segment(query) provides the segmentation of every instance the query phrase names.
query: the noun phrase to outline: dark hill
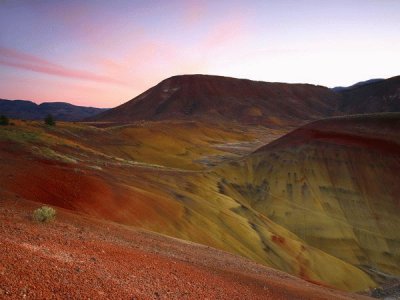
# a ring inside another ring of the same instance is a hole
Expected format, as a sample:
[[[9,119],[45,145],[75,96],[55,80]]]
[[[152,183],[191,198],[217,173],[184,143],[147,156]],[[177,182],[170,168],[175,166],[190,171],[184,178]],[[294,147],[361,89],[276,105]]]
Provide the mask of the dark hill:
[[[400,112],[400,76],[396,76],[388,79],[350,88],[339,92],[342,97],[338,109],[342,112],[346,114],[374,113],[381,112]]]
[[[60,102],[43,103],[39,105],[31,101],[17,100],[10,100],[0,99],[0,114],[5,115],[10,118],[32,120],[37,120],[42,119],[50,113],[56,120],[67,121],[78,121],[105,111],[108,109],[89,107],[76,106],[68,103]]]
[[[340,92],[354,88],[359,87],[373,83],[380,82],[380,81],[384,81],[386,79],[377,78],[375,79],[370,79],[365,81],[357,82],[357,83],[347,87],[340,86],[332,88],[332,90],[336,92]]]
[[[391,113],[381,113],[352,115],[329,118],[312,122],[293,131],[283,137],[272,142],[258,149],[256,153],[272,149],[286,147],[294,147],[312,142],[331,144],[337,144],[343,146],[360,148],[389,153],[400,154],[400,113],[395,112]]]
[[[249,124],[273,124],[297,122],[303,120],[316,119],[332,115],[337,105],[338,95],[326,87],[304,84],[271,83],[217,76],[203,75],[183,75],[168,78],[130,101],[115,108],[88,119],[92,121],[107,121],[130,122],[142,120],[183,119],[232,120]]]

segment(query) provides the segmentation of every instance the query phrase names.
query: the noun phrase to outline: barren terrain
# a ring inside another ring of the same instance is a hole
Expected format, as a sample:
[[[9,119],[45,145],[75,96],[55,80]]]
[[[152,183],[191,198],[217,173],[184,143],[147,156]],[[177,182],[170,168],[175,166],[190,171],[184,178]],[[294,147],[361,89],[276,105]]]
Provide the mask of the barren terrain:
[[[32,221],[31,212],[40,205],[0,191],[1,200],[0,215],[1,250],[0,255],[0,298],[5,299],[171,299],[337,299],[362,299],[361,296],[351,295],[311,284],[281,272],[260,265],[243,258],[205,246],[171,238],[145,231],[104,221],[100,221],[84,215],[77,215],[58,208],[55,221],[43,224]]]

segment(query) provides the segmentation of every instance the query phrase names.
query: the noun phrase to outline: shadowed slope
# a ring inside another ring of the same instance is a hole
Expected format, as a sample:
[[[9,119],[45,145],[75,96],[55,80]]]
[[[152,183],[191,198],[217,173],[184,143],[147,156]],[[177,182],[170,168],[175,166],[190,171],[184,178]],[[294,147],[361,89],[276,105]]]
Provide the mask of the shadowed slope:
[[[127,103],[89,119],[89,120],[102,121],[129,122],[141,120],[153,120],[182,118],[214,120],[236,120],[243,123],[258,124],[278,124],[318,118],[332,114],[336,106],[337,95],[328,88],[306,84],[270,83],[216,76],[202,75],[183,75],[168,78]]]
[[[246,124],[280,125],[285,124],[300,124],[306,120],[313,120],[336,115],[400,111],[400,76],[384,80],[368,82],[335,92],[325,87],[306,84],[271,83],[217,76],[205,75],[181,75],[166,79],[135,98],[115,108],[87,119],[91,121],[132,122],[143,120],[159,120],[192,119],[207,121],[235,121]]]
[[[339,86],[332,88],[333,91],[338,92],[343,92],[343,91],[359,87],[373,83],[374,83],[386,80],[381,78],[377,78],[375,79],[370,79],[365,81],[361,81],[354,84],[350,86],[345,87],[341,86]]]
[[[351,114],[387,112],[400,112],[400,76],[396,76],[388,79],[359,86],[351,87],[338,93],[343,97],[340,101],[339,110],[344,113]]]
[[[107,110],[108,109],[99,108],[78,106],[63,102],[46,102],[39,105],[31,101],[19,100],[10,100],[0,99],[0,115],[5,115],[10,118],[33,120],[42,120],[50,113],[56,120],[67,121],[78,121],[98,114]]]

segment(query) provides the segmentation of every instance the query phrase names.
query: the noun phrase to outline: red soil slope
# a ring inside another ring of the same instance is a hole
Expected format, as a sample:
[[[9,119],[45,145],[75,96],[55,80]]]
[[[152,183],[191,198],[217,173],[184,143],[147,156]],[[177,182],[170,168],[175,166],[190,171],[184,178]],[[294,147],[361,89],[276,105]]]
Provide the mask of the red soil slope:
[[[216,76],[200,75],[184,75],[168,78],[127,103],[91,118],[92,121],[102,121],[129,122],[141,120],[168,119],[183,118],[215,120],[234,120],[245,123],[260,124],[275,124],[320,118],[331,115],[336,107],[338,95],[326,87],[303,84],[270,83]]]
[[[400,154],[400,141],[398,133],[400,126],[400,113],[387,113],[385,114],[370,114],[339,117],[316,121],[299,128],[279,139],[258,149],[255,153],[276,148],[297,146],[311,142],[320,142],[375,151],[385,153]]]
[[[149,299],[345,299],[360,299],[365,297],[340,292],[314,285],[278,271],[259,265],[246,259],[204,246],[175,239],[75,214],[59,209],[55,222],[44,224],[35,223],[31,218],[31,213],[40,204],[23,200],[0,190],[0,232],[1,236],[0,269],[0,298],[5,299]]]

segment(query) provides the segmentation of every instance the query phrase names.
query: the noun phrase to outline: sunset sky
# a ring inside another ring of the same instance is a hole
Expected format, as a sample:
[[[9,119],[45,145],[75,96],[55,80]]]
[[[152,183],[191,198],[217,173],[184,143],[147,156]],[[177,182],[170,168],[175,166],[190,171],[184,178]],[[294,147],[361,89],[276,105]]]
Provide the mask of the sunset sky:
[[[0,98],[13,99],[30,99],[38,103],[46,101],[64,101],[79,105],[103,107],[113,107],[129,100],[164,79],[173,75],[202,73],[266,81],[313,83],[327,86],[350,85],[358,81],[374,78],[386,78],[400,74],[400,0],[297,0],[223,1],[165,0],[161,1],[109,0],[78,1],[36,0],[0,0]]]

